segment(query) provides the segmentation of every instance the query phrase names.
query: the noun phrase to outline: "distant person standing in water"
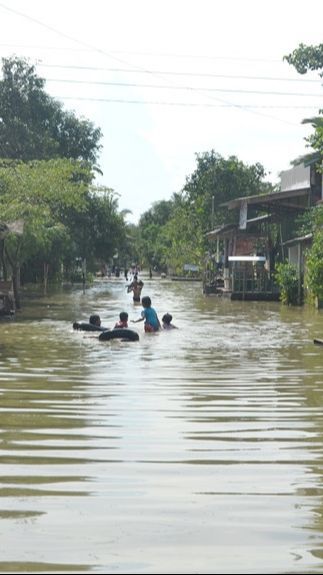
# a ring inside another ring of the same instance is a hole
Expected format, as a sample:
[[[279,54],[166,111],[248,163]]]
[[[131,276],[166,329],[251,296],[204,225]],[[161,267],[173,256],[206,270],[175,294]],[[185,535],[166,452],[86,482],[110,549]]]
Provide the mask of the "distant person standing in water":
[[[141,321],[145,321],[144,328],[145,332],[156,332],[160,330],[161,326],[157,313],[154,308],[151,307],[151,300],[149,296],[142,297],[142,302],[143,309],[141,313],[141,317],[136,320],[132,320],[132,323],[136,323]]]
[[[144,284],[140,279],[138,282],[138,277],[139,276],[135,275],[132,282],[127,287],[127,293],[133,292],[133,301],[136,302],[140,302],[141,294]]]

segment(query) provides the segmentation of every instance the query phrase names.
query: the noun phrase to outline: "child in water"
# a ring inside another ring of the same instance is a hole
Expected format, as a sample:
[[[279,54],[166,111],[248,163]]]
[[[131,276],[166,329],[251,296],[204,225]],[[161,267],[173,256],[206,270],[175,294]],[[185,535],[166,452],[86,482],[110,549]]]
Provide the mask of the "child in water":
[[[166,330],[173,329],[177,329],[177,327],[171,323],[172,321],[172,315],[168,313],[167,313],[163,315],[162,320],[162,325],[163,329],[168,329]]]
[[[136,320],[132,320],[132,323],[136,323],[145,320],[144,327],[145,332],[154,332],[158,331],[161,327],[160,320],[159,322],[158,316],[154,308],[151,307],[151,300],[149,296],[143,297],[141,302],[143,307],[143,309],[141,313],[141,317]]]
[[[128,328],[128,313],[126,312],[120,312],[119,317],[119,321],[115,324],[114,328]]]
[[[101,326],[101,320],[99,315],[97,314],[92,314],[89,318],[89,322],[91,325],[98,326],[98,327]]]

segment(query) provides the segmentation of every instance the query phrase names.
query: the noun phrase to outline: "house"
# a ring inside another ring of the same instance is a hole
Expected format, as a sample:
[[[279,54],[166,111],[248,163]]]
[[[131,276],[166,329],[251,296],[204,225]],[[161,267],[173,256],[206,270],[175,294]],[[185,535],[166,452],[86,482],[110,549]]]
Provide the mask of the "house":
[[[233,299],[277,299],[279,293],[274,281],[273,272],[276,259],[284,260],[287,256],[290,261],[296,262],[304,268],[304,251],[301,246],[309,246],[312,238],[296,238],[297,217],[310,208],[323,202],[323,193],[322,174],[318,172],[314,162],[307,165],[302,164],[280,173],[280,191],[266,194],[242,197],[231,200],[221,205],[227,207],[228,211],[237,210],[236,224],[226,224],[207,233],[206,236],[212,246],[216,241],[216,247],[207,259],[204,286],[204,293],[218,293],[229,296]],[[223,265],[223,285],[221,285],[218,276],[218,267],[221,250]],[[215,262],[213,274],[211,264],[213,258]],[[255,258],[262,257],[262,265]]]

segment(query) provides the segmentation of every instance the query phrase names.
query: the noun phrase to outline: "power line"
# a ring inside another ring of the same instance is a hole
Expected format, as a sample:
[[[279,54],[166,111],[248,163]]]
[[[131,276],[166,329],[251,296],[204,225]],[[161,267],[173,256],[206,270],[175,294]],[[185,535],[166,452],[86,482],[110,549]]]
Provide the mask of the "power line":
[[[155,57],[160,57],[186,59],[220,60],[226,60],[244,62],[242,61],[251,62],[282,63],[282,59],[257,58],[253,57],[229,56],[225,54],[218,55],[188,54],[184,54],[149,52],[116,50],[110,50],[109,54],[125,54]],[[40,50],[38,49],[64,51],[97,51],[97,48],[84,44],[88,48],[76,48],[56,46],[46,46],[19,44],[0,43],[0,46],[15,48],[26,48]],[[0,7],[1,7],[14,13],[29,19],[56,32],[57,33],[75,41],[80,43],[82,42],[65,34],[51,27],[46,24],[27,15],[10,8],[0,3]]]
[[[53,27],[27,14],[11,8],[0,2],[0,8],[31,21],[48,30],[82,46],[92,51],[102,54],[111,58],[123,64],[129,65],[129,63],[117,57],[114,57],[112,54],[94,46],[82,40],[77,39],[72,36]],[[141,67],[136,67],[139,69]],[[137,66],[133,66],[134,68]]]
[[[131,65],[127,62],[123,60],[112,55],[112,54],[93,46],[90,44],[82,40],[76,39],[70,35],[58,30],[51,26],[41,21],[26,14],[8,7],[4,4],[0,2],[0,8],[31,21],[67,39],[77,43],[82,46],[114,59],[122,63],[122,64]],[[265,117],[277,121],[288,124],[293,124],[283,119],[274,117],[267,114],[250,109],[246,108],[242,105],[235,104],[231,102],[225,101],[217,97],[211,95],[206,97],[219,101],[223,103],[230,104],[240,110]],[[132,65],[132,67],[138,70],[142,69],[138,66]]]
[[[39,61],[38,66],[48,68],[73,69],[78,70],[101,71],[106,71],[116,73],[139,73],[151,75],[176,76],[203,77],[230,79],[257,80],[264,81],[296,82],[303,83],[318,83],[322,86],[322,80],[305,78],[292,78],[268,76],[255,76],[245,75],[221,74],[202,72],[163,71],[159,70],[137,70],[126,68],[119,68],[73,65],[51,64],[45,64]]]
[[[224,104],[201,103],[183,102],[157,101],[140,100],[116,98],[98,98],[75,96],[55,96],[62,100],[75,100],[99,102],[119,103],[126,104],[158,105],[188,107],[229,108],[236,107],[239,105],[230,103]],[[301,105],[303,106],[275,105],[264,105],[244,104],[244,107],[250,109],[256,108],[257,109],[283,109],[287,110],[298,109],[304,109],[317,110],[317,106]]]
[[[203,92],[213,92],[236,93],[268,95],[288,96],[311,97],[315,97],[322,98],[322,94],[315,93],[289,92],[262,91],[258,90],[233,89],[225,88],[215,88],[201,87],[183,86],[165,85],[145,84],[122,82],[96,81],[65,79],[47,78],[46,82],[69,83],[95,85],[102,85],[122,87],[148,88],[151,89],[183,90]]]

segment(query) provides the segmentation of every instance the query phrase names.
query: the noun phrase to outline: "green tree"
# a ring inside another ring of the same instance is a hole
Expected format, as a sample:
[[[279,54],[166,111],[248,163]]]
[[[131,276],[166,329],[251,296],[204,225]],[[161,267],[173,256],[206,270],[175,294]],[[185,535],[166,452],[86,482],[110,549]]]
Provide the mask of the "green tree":
[[[228,210],[223,204],[235,198],[269,192],[273,190],[272,185],[263,181],[265,174],[264,168],[259,163],[249,166],[232,156],[226,159],[213,151],[197,155],[197,168],[187,179],[181,193],[174,197],[174,208],[172,212],[172,217],[168,225],[168,234],[171,247],[169,251],[170,265],[177,270],[183,269],[185,263],[200,265],[207,249],[206,232],[213,228],[229,222],[236,223],[237,213],[228,214]]]
[[[183,197],[194,209],[199,218],[200,224],[204,232],[208,231],[213,225],[218,226],[228,221],[228,210],[222,204],[236,198],[251,195],[255,195],[272,191],[272,185],[263,181],[266,174],[263,166],[259,163],[250,166],[245,164],[236,157],[231,155],[227,160],[213,150],[196,156],[197,162],[196,170],[187,179],[182,192]]]
[[[180,193],[173,194],[172,200],[155,203],[151,209],[142,216],[139,223],[141,243],[141,250],[145,255],[146,261],[155,262],[159,269],[171,267],[177,273],[181,272],[185,263],[200,265],[204,258],[204,253],[207,248],[205,235],[212,227],[221,225],[228,222],[228,218],[236,218],[237,214],[228,214],[227,208],[221,204],[236,198],[273,191],[273,186],[263,181],[265,176],[264,168],[258,163],[250,166],[246,165],[233,156],[226,159],[212,151],[196,155],[197,163],[196,170],[187,178],[184,186]]]
[[[182,275],[184,264],[193,264],[200,266],[202,260],[205,247],[205,241],[199,216],[194,207],[189,205],[189,203],[179,196],[176,196],[174,200],[174,208],[172,217],[167,223],[165,232],[168,242],[167,250],[165,253],[168,265],[176,275]]]
[[[141,255],[142,263],[151,267],[156,268],[160,271],[164,271],[167,267],[167,259],[166,254],[168,245],[167,236],[165,233],[165,227],[171,216],[173,208],[173,204],[172,200],[162,200],[153,204],[150,210],[146,211],[141,217],[138,224],[139,234],[139,251]]]
[[[94,263],[98,260],[101,262],[108,262],[116,251],[120,252],[120,255],[125,253],[127,243],[125,218],[126,212],[118,212],[118,198],[113,190],[104,186],[94,186],[91,189],[85,214],[85,248],[84,253],[88,260]],[[73,232],[77,233],[77,227]]]
[[[311,209],[300,221],[302,226],[301,231],[307,233],[311,233],[313,237],[312,246],[307,250],[306,257],[306,264],[305,283],[307,291],[307,297],[310,302],[314,302],[315,298],[323,299],[323,216],[323,205],[318,205]]]
[[[299,47],[290,54],[284,57],[285,60],[296,69],[298,73],[305,74],[310,71],[318,71],[320,77],[323,77],[323,43],[315,46],[300,44]],[[293,163],[298,163],[310,160],[316,160],[317,162],[318,169],[322,170],[323,144],[323,121],[322,110],[319,111],[319,116],[305,119],[301,122],[304,124],[311,124],[313,128],[313,133],[308,136],[305,140],[307,144],[313,151],[306,155],[298,159]]]
[[[58,157],[86,160],[92,163],[96,162],[100,149],[99,142],[102,136],[100,129],[94,127],[92,123],[84,119],[78,119],[74,113],[65,111],[60,103],[45,92],[45,81],[36,74],[35,67],[25,59],[13,57],[3,59],[2,72],[3,77],[0,83],[0,157],[28,161],[36,159],[48,159]]]
[[[17,276],[21,265],[42,254],[46,264],[56,252],[56,257],[63,255],[63,251],[54,252],[54,245],[62,247],[62,240],[65,244],[71,241],[69,230],[64,221],[64,214],[72,211],[80,213],[86,210],[88,189],[88,181],[91,177],[89,168],[76,161],[62,160],[36,161],[31,163],[17,162],[8,169],[8,162],[3,162],[0,168],[0,209],[2,218],[6,223],[22,220],[24,224],[23,236],[10,233],[4,238],[3,253],[12,270],[13,283],[16,301],[19,307]]]
[[[47,161],[17,162],[8,169],[8,160],[0,168],[0,208],[3,221],[10,222],[21,220],[25,223],[22,237],[9,232],[5,238],[3,252],[7,261],[2,263],[5,268],[8,261],[15,279],[20,267],[29,279],[39,279],[39,275],[50,268],[52,274],[58,271],[63,262],[67,269],[73,266],[76,257],[86,258],[88,264],[93,270],[98,262],[110,260],[116,250],[126,250],[126,233],[125,214],[118,211],[118,201],[114,191],[108,188],[92,186],[90,183],[93,177],[88,165],[74,160],[61,159]]]
[[[309,71],[320,71],[320,76],[323,77],[323,43],[316,46],[307,46],[301,43],[293,52],[288,55],[284,56],[284,60],[285,60],[290,64],[294,66],[298,73],[305,74]]]
[[[306,261],[306,284],[310,294],[309,299],[311,300],[314,298],[323,299],[323,231],[318,229],[314,236],[312,246],[308,253]]]

